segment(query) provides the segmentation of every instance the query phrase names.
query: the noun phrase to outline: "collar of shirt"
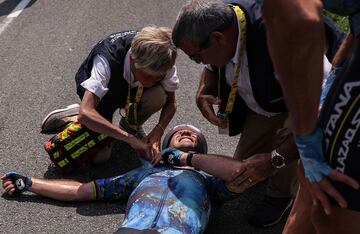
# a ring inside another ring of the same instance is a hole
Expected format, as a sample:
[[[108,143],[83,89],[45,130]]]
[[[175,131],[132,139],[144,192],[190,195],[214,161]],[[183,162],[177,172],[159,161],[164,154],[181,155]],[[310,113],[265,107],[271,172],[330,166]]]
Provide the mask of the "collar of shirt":
[[[238,59],[241,39],[241,28],[239,24],[239,20],[237,15],[237,19],[238,19],[236,23],[237,23],[238,27],[238,38],[237,43],[236,50],[235,54],[231,60],[231,63],[232,61],[235,65],[236,64],[238,63]]]
[[[134,81],[134,76],[131,71],[130,64],[130,62],[131,48],[127,51],[125,58],[124,65],[123,71],[124,69],[123,76],[126,81],[127,81],[131,88],[132,88],[136,87],[140,85],[140,82],[138,81]]]

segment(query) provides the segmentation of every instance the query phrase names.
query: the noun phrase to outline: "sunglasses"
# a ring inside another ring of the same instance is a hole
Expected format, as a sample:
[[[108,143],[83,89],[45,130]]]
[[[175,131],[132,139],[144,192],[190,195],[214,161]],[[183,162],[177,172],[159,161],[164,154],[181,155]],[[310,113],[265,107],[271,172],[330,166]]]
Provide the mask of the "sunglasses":
[[[193,61],[198,61],[199,59],[199,57],[201,53],[204,49],[206,49],[210,47],[210,38],[209,36],[201,43],[200,44],[199,49],[195,52],[190,55],[187,56]]]

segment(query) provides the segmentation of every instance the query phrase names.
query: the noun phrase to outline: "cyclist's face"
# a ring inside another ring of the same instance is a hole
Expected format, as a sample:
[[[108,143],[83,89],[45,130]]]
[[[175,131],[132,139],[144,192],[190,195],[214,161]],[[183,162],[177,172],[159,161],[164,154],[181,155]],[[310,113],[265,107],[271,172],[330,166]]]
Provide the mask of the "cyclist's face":
[[[172,136],[169,146],[172,147],[176,148],[180,150],[185,151],[196,150],[198,142],[198,137],[197,133],[191,130],[187,129],[183,129],[174,133]]]

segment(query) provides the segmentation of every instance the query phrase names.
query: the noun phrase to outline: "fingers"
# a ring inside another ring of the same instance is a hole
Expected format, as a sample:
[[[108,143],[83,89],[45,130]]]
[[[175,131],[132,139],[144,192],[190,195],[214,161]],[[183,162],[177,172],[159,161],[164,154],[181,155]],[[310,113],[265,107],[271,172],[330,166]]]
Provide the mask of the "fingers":
[[[324,209],[325,213],[328,215],[330,215],[332,211],[332,206],[327,196],[326,197],[326,193],[329,193],[334,194],[334,191],[331,191],[327,188],[325,187],[329,184],[324,184],[325,183],[325,179],[319,183],[310,183],[310,186],[309,186],[312,195],[315,200],[313,204],[317,205],[318,201]],[[323,185],[324,186],[320,186],[320,183],[322,183]],[[338,194],[338,195],[342,196],[339,194]]]
[[[217,121],[218,117],[215,114],[214,110],[212,106],[208,104],[204,104],[201,111],[204,117],[211,123],[215,125],[217,125],[218,119]]]
[[[155,159],[156,151],[152,146],[151,144],[147,144],[146,147],[146,153],[148,157],[149,161],[151,161],[154,157]]]
[[[156,156],[152,159],[151,164],[154,166],[158,165],[160,162],[162,158],[161,158],[160,154]]]
[[[313,200],[314,205],[318,205],[319,202],[324,209],[324,210],[327,215],[331,214],[332,210],[332,205],[329,200],[327,194],[331,197],[343,208],[347,208],[347,202],[343,197],[335,188],[331,183],[331,182],[325,179],[317,183],[311,183],[304,177],[304,173],[303,168],[300,161],[297,170],[299,179],[301,183],[305,183],[307,188],[310,193]],[[359,189],[359,185],[357,181],[350,177],[336,170],[332,170],[328,176],[330,178],[335,181],[341,182],[355,189]]]
[[[329,177],[330,178],[335,181],[341,182],[355,189],[359,189],[359,183],[355,180],[347,175],[340,172],[336,170],[334,170],[330,172]]]
[[[329,181],[325,179],[317,183],[312,183],[308,182],[308,188],[310,193],[313,198],[313,202],[316,206],[319,202],[323,208],[326,214],[329,215],[332,213],[332,205],[329,200],[328,196],[332,197],[340,206],[340,207],[345,208],[347,207],[347,203],[343,196],[341,195]]]
[[[331,205],[327,196],[328,195],[334,199],[339,205],[340,207],[345,208],[347,207],[347,202],[344,198],[327,179],[323,180],[318,183],[310,183],[309,189],[314,199],[314,204],[316,204],[318,200],[319,201],[327,215],[331,214],[332,208],[331,210],[332,205]],[[344,183],[354,188],[354,189],[358,189],[359,185],[357,181],[356,181],[350,177],[342,173],[335,170],[334,170],[330,172],[329,176],[332,180]]]
[[[343,196],[339,193],[331,183],[330,181],[326,180],[320,182],[320,187],[321,185],[322,189],[326,191],[326,193],[336,200],[340,207],[345,208],[347,207],[347,203]]]
[[[238,180],[233,180],[235,181],[231,182],[232,187],[235,187],[237,191],[244,191],[249,188],[256,184],[256,180],[255,182],[251,177],[246,176],[248,177],[244,177]]]
[[[151,145],[151,149],[150,147],[151,153],[151,158],[155,158],[157,154],[161,153],[160,152],[158,148],[154,147]]]
[[[234,180],[238,177],[242,175],[246,170],[246,168],[244,166],[240,165],[240,167],[236,167],[236,168],[232,170],[231,175],[232,180]]]
[[[13,183],[9,180],[4,180],[3,183],[3,188],[5,189],[6,193],[8,193],[10,195],[15,191],[15,187]]]
[[[241,187],[242,186],[248,187],[249,184],[253,184],[254,182],[254,180],[249,176],[244,173],[243,174],[234,179],[232,182],[233,185]]]
[[[224,128],[228,127],[227,126],[227,121],[223,119],[217,117],[214,110],[213,105],[219,105],[221,104],[221,100],[217,97],[215,97],[211,95],[202,95],[201,101],[201,107],[200,109],[203,115],[208,121],[214,125]]]
[[[206,103],[207,102],[208,105],[221,105],[221,99],[217,97],[215,97],[211,95],[203,95],[203,99]]]

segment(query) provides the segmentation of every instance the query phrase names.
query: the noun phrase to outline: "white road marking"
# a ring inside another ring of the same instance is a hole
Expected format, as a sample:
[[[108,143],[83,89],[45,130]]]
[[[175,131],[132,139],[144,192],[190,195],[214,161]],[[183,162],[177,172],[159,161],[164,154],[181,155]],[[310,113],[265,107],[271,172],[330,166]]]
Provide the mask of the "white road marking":
[[[32,0],[22,0],[16,7],[4,20],[0,25],[0,35],[12,21],[15,18],[19,15],[30,2]]]

